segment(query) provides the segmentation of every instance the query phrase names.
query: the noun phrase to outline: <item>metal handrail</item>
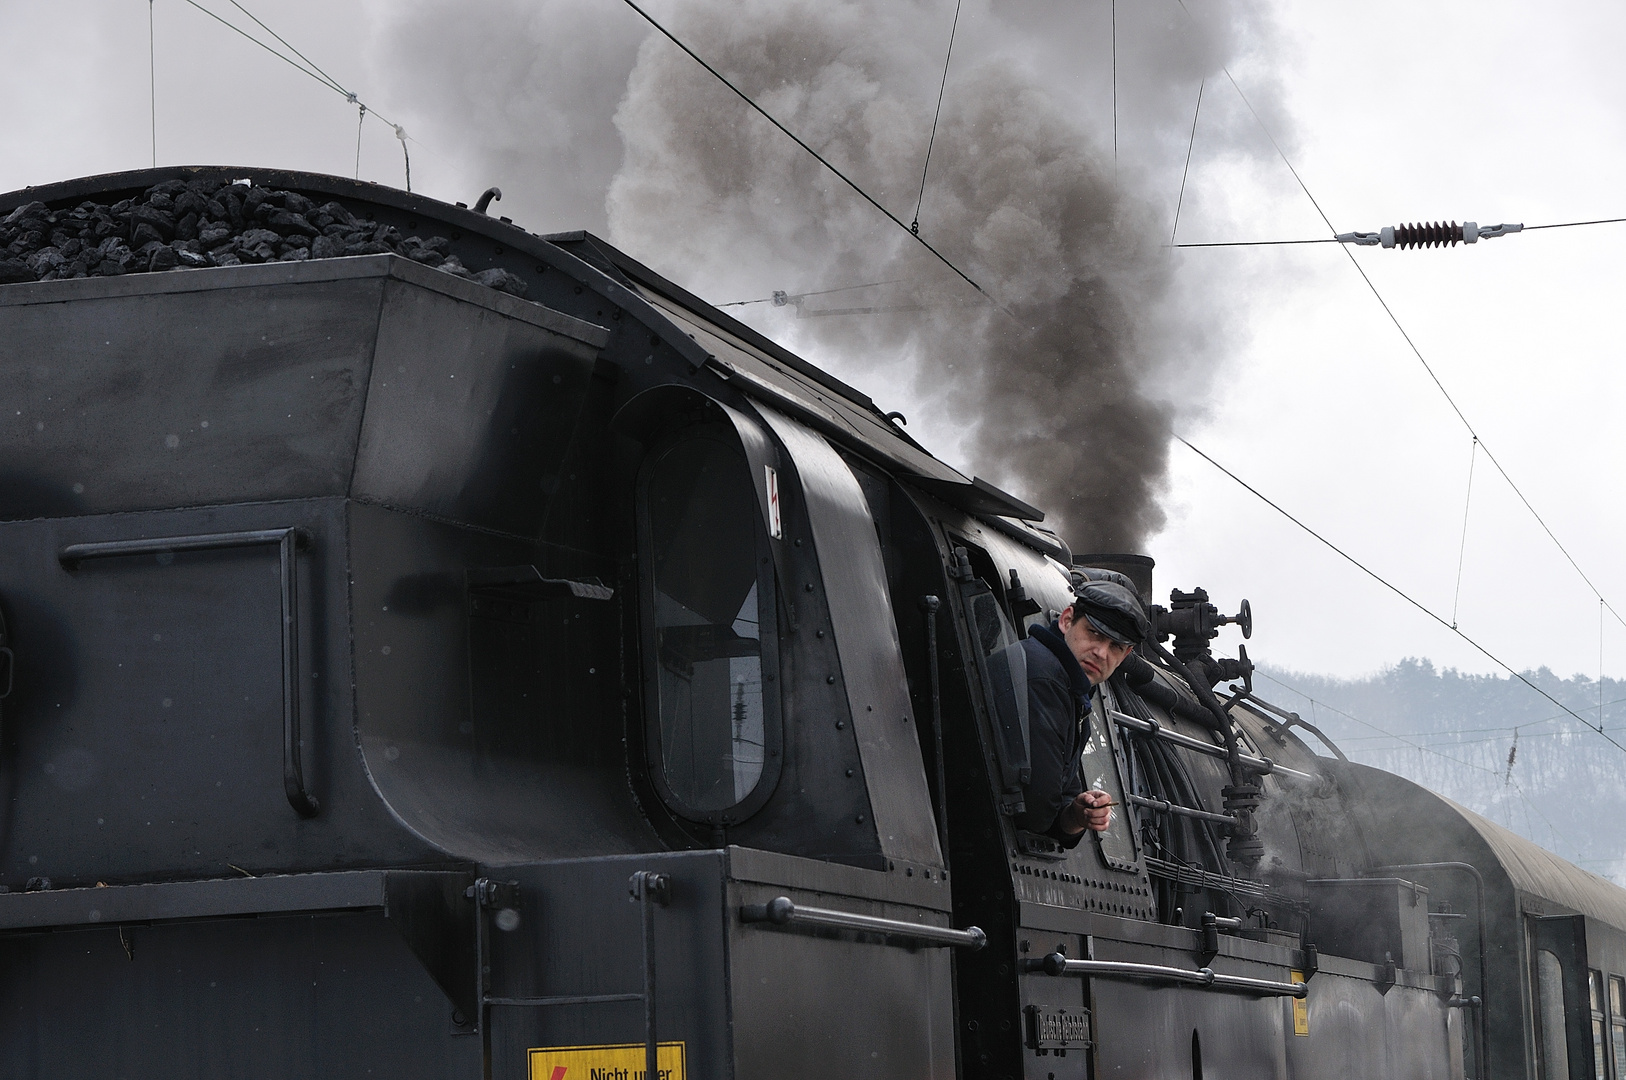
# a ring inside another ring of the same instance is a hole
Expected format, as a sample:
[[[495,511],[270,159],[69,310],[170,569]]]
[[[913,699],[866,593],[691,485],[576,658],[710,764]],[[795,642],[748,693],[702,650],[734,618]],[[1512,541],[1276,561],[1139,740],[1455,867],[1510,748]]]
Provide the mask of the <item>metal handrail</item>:
[[[976,951],[987,945],[987,936],[980,928],[973,926],[963,930],[919,924],[857,913],[798,905],[788,897],[780,896],[764,904],[743,905],[739,910],[741,921],[748,924],[805,925],[858,931],[905,939],[918,944],[966,948]]]
[[[73,572],[85,561],[106,558],[277,545],[279,557],[283,709],[284,792],[291,806],[304,818],[319,814],[320,802],[309,791],[303,777],[298,648],[299,638],[296,549],[308,540],[302,531],[292,526],[272,529],[73,544],[63,548],[57,556],[64,569]]]
[[[1155,811],[1198,820],[1202,820],[1233,827],[1238,823],[1233,815],[1219,814],[1188,807],[1162,800],[1131,794],[1124,797],[1129,804]]]
[[[1179,983],[1270,996],[1304,998],[1308,992],[1308,984],[1258,979],[1218,973],[1207,967],[1193,970],[1160,965],[1098,960],[1073,960],[1060,953],[1052,953],[1040,959],[1023,961],[1025,970],[1060,976],[1096,977]]]
[[[1146,734],[1150,734],[1169,742],[1208,756],[1225,759],[1229,756],[1225,747],[1214,745],[1169,729],[1155,720],[1143,720],[1115,710],[1109,710],[1110,718],[1121,727]],[[1313,775],[1281,765],[1268,758],[1239,754],[1238,760],[1242,767],[1253,773],[1279,775],[1307,781],[1316,779]]]

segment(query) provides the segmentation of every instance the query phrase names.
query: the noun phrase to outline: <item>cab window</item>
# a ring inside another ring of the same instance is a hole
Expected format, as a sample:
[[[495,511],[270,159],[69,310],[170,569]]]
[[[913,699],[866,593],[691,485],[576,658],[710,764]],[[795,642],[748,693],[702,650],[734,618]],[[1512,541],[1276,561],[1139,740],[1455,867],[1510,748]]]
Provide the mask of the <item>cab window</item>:
[[[768,753],[778,745],[778,703],[773,688],[776,601],[771,561],[746,458],[729,431],[693,430],[659,448],[646,463],[640,483],[640,554],[645,576],[644,603],[651,715],[648,727],[651,764],[660,794],[675,812],[692,820],[719,823],[741,820],[762,783]]]

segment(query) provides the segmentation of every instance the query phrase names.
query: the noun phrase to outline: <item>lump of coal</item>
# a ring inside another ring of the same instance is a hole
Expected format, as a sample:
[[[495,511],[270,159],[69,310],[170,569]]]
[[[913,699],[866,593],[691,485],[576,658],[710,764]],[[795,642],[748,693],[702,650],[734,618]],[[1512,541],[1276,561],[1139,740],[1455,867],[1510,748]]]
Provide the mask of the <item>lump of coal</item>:
[[[479,283],[488,287],[499,289],[522,298],[528,290],[528,284],[522,279],[502,268],[492,268],[475,274],[473,279]]]

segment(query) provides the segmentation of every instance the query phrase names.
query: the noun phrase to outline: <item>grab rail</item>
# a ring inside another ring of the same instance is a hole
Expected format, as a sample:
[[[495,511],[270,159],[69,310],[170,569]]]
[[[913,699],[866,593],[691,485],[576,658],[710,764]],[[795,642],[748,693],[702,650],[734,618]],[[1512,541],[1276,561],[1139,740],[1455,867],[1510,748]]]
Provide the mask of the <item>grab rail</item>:
[[[1069,959],[1060,953],[1052,953],[1040,959],[1023,961],[1023,969],[1051,975],[1112,978],[1181,983],[1262,995],[1304,998],[1308,992],[1307,984],[1258,979],[1218,973],[1207,967],[1194,970],[1158,965],[1113,961]]]
[[[320,803],[306,786],[302,769],[298,647],[299,637],[296,550],[308,540],[302,531],[293,527],[76,544],[63,548],[57,556],[64,569],[73,572],[85,561],[107,558],[278,545],[281,615],[284,785],[289,804],[303,817],[313,817],[320,811]]]
[[[764,904],[744,905],[738,910],[743,923],[769,923],[777,925],[808,925],[873,933],[928,945],[968,948],[976,952],[987,944],[986,934],[975,925],[963,930],[925,925],[857,913],[797,905],[788,897],[780,896]]]
[[[1143,720],[1115,710],[1108,710],[1112,720],[1120,726],[1136,732],[1150,734],[1167,741],[1205,755],[1223,759],[1229,756],[1225,747],[1203,741],[1166,728],[1156,720]],[[1281,765],[1268,758],[1240,754],[1237,759],[1245,769],[1253,773],[1281,775],[1307,781],[1316,779],[1310,774]]]
[[[1188,807],[1165,800],[1150,798],[1131,794],[1126,796],[1126,800],[1129,804],[1145,808],[1160,813],[1166,813],[1198,820],[1208,821],[1227,826],[1236,826],[1237,821],[1234,815],[1218,814]]]

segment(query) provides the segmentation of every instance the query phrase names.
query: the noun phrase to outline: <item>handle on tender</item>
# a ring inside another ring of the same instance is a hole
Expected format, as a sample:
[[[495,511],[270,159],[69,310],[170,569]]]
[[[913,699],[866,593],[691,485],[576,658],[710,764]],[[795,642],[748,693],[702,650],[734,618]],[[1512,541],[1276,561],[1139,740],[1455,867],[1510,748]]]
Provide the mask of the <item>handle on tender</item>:
[[[977,951],[987,944],[986,934],[975,925],[963,930],[926,925],[857,913],[798,905],[787,896],[780,896],[764,904],[743,905],[740,909],[740,920],[745,923],[816,926],[873,933],[918,944],[966,948]]]
[[[1024,969],[1056,976],[1078,976],[1181,983],[1269,996],[1305,997],[1309,991],[1306,984],[1258,979],[1217,973],[1206,967],[1193,970],[1161,965],[1095,960],[1073,960],[1058,952],[1036,960],[1023,961]]]

